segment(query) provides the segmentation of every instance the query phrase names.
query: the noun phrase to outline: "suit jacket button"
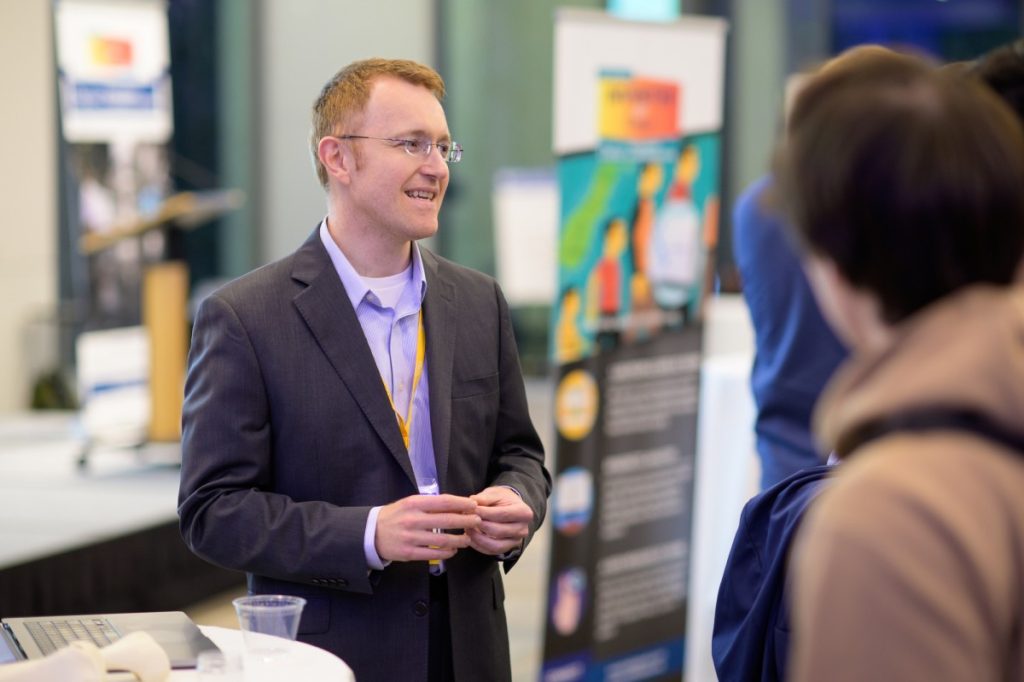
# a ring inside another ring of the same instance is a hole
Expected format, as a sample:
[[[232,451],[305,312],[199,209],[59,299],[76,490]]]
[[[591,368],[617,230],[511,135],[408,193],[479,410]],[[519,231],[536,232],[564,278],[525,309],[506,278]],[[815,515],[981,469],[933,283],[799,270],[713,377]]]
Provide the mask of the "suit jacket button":
[[[429,607],[425,600],[418,600],[414,605],[414,614],[418,617],[422,617],[426,616],[429,612]]]
[[[337,584],[343,587],[348,585],[348,583],[347,579],[346,579],[340,578],[342,579],[337,579]]]

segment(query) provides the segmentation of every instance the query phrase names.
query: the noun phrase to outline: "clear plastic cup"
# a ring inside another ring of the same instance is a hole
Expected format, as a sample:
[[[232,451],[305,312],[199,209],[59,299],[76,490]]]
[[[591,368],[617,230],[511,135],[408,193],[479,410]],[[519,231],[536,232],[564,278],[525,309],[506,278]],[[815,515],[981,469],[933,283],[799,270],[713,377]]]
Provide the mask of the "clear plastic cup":
[[[302,616],[302,607],[307,604],[304,598],[281,594],[258,594],[235,599],[231,602],[239,616],[239,621],[246,644],[246,648],[250,650],[257,645],[261,647],[275,646],[272,640],[268,642],[262,637],[249,637],[250,633],[293,639],[299,634],[299,621]]]
[[[300,597],[285,595],[251,595],[233,600],[242,632],[245,652],[244,658],[247,680],[272,681],[284,679],[289,665],[289,641],[296,638],[302,611],[307,600]]]
[[[303,608],[307,600],[300,597],[287,595],[250,595],[232,600],[243,633],[253,632],[292,640],[296,638]]]

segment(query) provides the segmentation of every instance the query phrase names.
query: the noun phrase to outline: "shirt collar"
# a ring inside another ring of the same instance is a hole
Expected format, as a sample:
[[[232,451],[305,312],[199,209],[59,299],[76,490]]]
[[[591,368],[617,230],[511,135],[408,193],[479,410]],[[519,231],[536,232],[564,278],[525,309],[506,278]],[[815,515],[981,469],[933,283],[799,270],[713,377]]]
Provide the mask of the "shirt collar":
[[[327,225],[326,216],[319,226],[319,236],[345,289],[353,308],[357,309],[369,291],[368,287],[330,235]],[[426,293],[427,282],[418,243],[412,242],[412,262],[413,268],[412,281],[419,284],[419,295],[417,303],[421,305]]]

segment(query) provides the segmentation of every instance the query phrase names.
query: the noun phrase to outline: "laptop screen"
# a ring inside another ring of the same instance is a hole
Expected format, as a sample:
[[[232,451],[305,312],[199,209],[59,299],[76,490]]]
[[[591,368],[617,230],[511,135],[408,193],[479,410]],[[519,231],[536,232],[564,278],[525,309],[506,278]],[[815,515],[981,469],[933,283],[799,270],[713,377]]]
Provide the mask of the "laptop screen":
[[[21,656],[12,640],[4,627],[0,626],[0,665],[15,662],[21,660]]]

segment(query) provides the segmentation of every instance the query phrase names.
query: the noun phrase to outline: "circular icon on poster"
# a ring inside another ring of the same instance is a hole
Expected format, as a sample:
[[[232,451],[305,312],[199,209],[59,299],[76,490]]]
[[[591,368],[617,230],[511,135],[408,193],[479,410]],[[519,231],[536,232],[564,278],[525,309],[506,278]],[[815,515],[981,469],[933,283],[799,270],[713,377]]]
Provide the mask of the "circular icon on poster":
[[[556,529],[564,535],[575,536],[585,528],[591,517],[593,509],[593,478],[590,472],[582,467],[571,467],[558,475],[555,485],[554,505],[554,522]]]
[[[589,372],[578,368],[568,373],[561,379],[555,395],[555,421],[560,434],[567,439],[576,441],[581,440],[591,432],[597,417],[599,400],[597,383]]]
[[[584,611],[587,583],[586,573],[580,568],[574,567],[560,572],[556,578],[553,593],[550,616],[552,625],[558,634],[566,636],[573,634],[578,628]]]

